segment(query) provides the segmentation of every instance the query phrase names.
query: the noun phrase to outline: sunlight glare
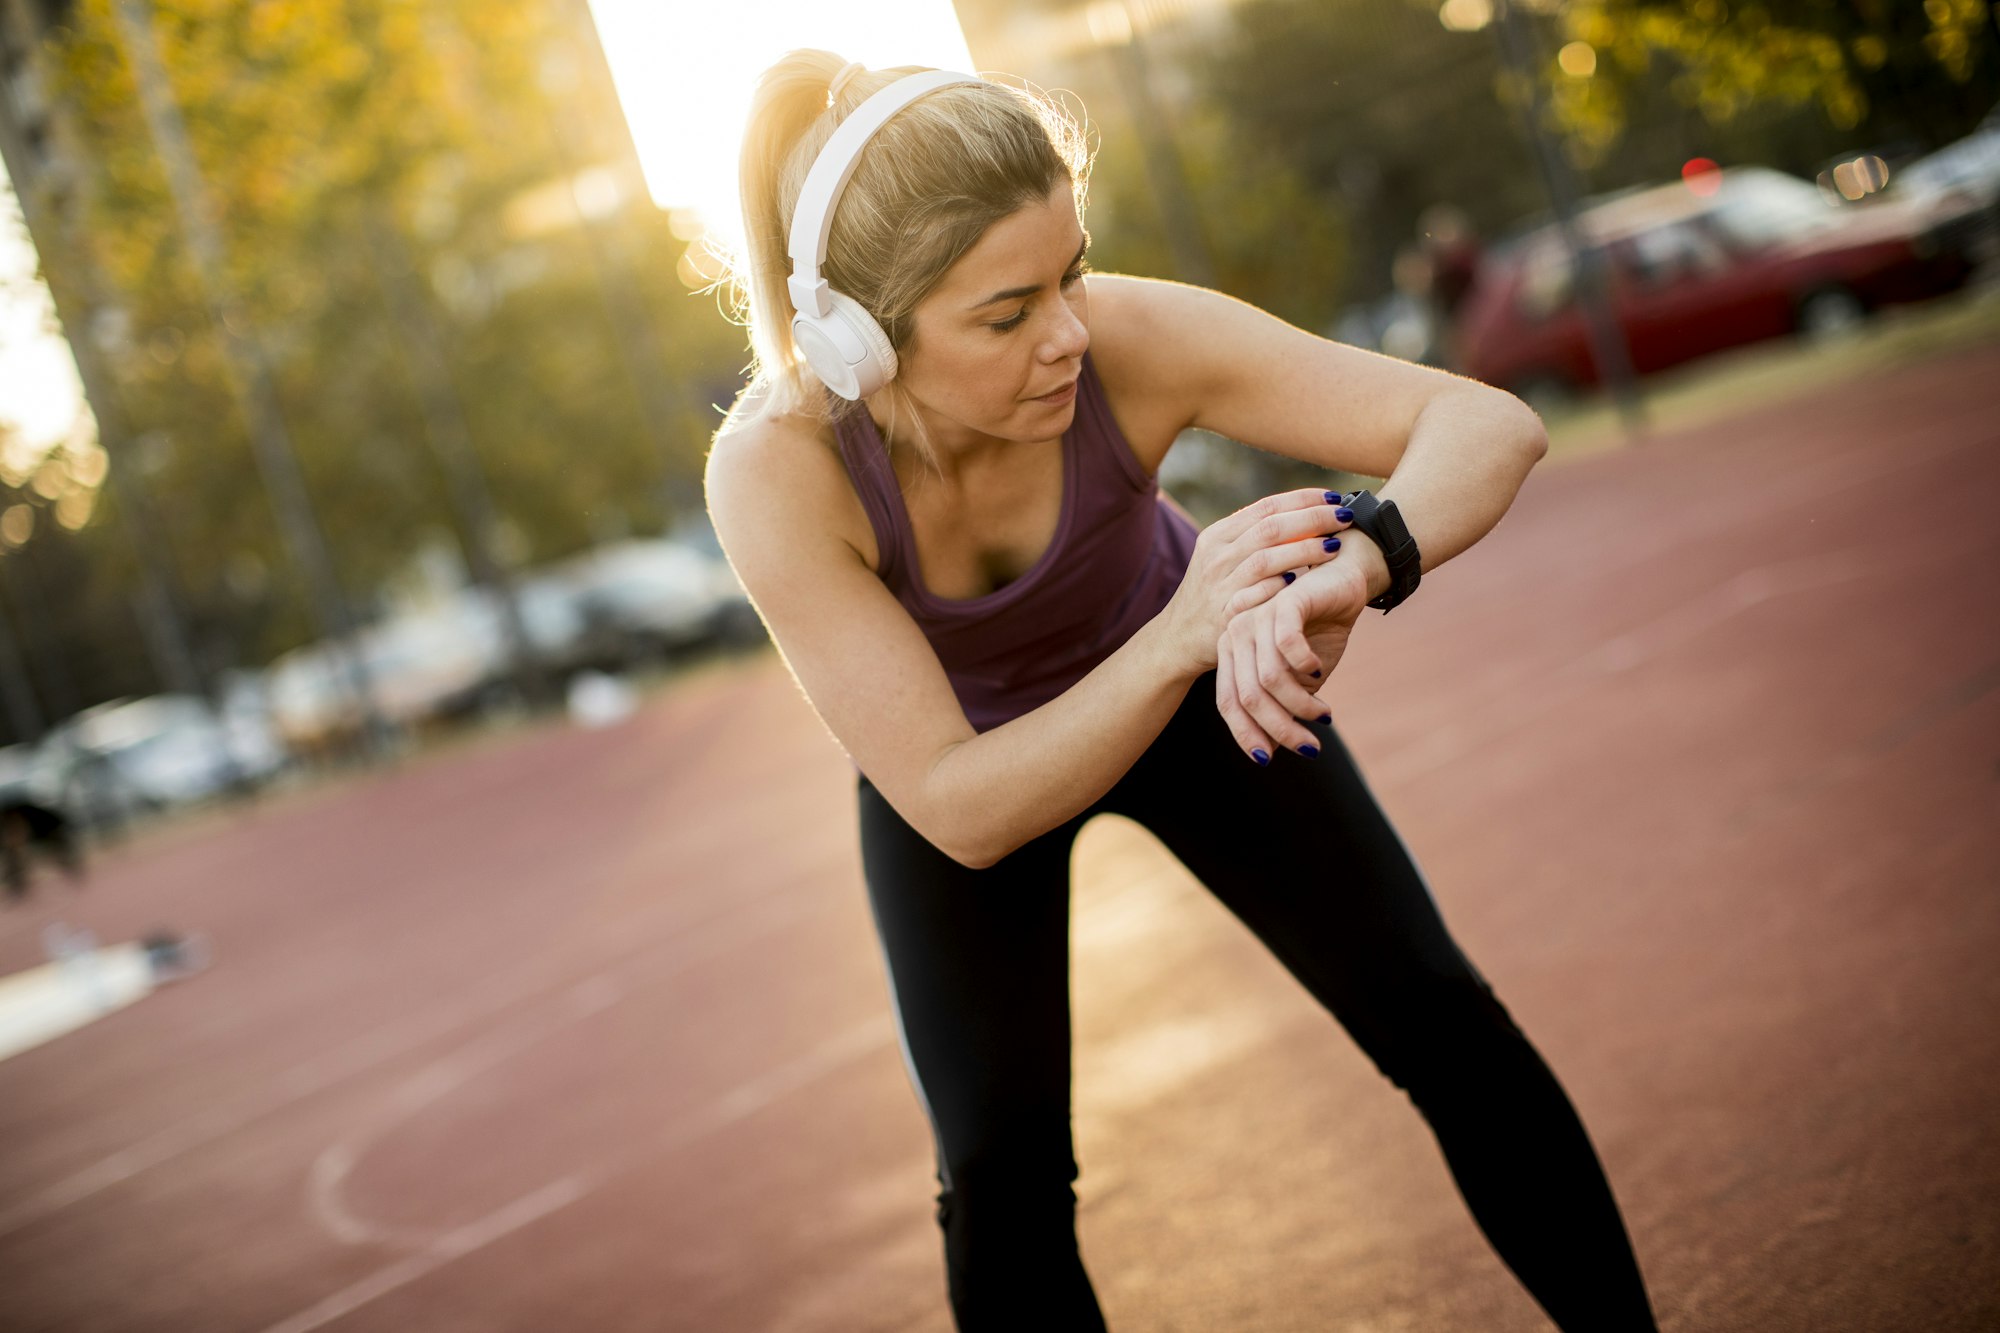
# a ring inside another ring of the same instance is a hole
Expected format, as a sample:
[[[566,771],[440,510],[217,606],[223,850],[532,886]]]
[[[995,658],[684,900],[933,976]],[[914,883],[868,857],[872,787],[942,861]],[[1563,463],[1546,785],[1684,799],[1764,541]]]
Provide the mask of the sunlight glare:
[[[685,0],[589,0],[653,200],[661,207],[696,211],[718,243],[732,247],[740,244],[741,227],[736,188],[736,158],[755,78],[790,49],[817,47],[876,68],[912,64],[970,70],[973,63],[950,0],[749,0],[727,5],[689,3]]]
[[[57,326],[52,299],[38,274],[37,256],[4,168],[0,166],[0,472],[21,478],[30,473],[42,455],[77,431],[84,410],[82,386],[68,345]]]

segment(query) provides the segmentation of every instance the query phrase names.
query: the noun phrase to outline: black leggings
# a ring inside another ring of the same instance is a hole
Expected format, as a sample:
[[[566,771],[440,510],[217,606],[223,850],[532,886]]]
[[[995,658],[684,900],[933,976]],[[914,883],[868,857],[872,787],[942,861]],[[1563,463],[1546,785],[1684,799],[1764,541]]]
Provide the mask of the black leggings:
[[[861,840],[868,888],[914,1081],[937,1136],[939,1207],[951,1304],[960,1330],[1101,1330],[1105,1326],[1075,1244],[1068,967],[1069,862],[1073,838],[1090,815],[1112,811],[1146,826],[1269,947],[1427,1117],[1464,1200],[1495,1250],[1563,1330],[1651,1330],[1655,1324],[1617,1205],[1584,1129],[1556,1079],[1448,933],[1423,878],[1331,728],[1322,726],[1319,758],[1281,752],[1262,770],[1241,755],[1213,706],[1212,678],[1203,678],[1153,745],[1098,805],[981,871],[955,863],[907,825],[864,777],[859,786]]]

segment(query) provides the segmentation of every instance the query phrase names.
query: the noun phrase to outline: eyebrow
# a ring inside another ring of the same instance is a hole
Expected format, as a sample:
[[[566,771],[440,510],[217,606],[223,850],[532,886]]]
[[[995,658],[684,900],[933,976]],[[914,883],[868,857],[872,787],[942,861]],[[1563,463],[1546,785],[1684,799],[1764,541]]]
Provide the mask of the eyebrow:
[[[1042,290],[1042,284],[1035,284],[1026,286],[1011,288],[993,294],[967,308],[974,310],[1002,301],[1030,296]],[[1090,245],[1090,236],[1086,233],[1083,241],[1069,267],[1073,268],[1082,260]]]

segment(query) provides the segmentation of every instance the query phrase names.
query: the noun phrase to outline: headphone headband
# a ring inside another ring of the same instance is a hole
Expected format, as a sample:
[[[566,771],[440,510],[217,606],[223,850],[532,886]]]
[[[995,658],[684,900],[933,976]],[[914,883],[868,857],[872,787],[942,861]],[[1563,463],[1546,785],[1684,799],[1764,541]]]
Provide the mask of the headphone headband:
[[[955,84],[983,82],[971,75],[941,69],[900,78],[866,99],[837,128],[817,156],[802,187],[792,220],[789,249],[792,271],[787,284],[795,310],[806,316],[826,316],[831,310],[829,287],[818,272],[827,252],[835,205],[858,163],[862,148],[883,125],[905,106],[932,91]]]

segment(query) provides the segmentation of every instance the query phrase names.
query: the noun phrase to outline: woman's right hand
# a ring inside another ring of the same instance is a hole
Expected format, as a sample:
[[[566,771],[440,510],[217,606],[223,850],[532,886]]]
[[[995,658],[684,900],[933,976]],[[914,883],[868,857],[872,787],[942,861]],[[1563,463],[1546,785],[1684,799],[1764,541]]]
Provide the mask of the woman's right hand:
[[[1214,523],[1200,533],[1182,583],[1161,614],[1183,669],[1193,677],[1216,667],[1221,633],[1235,616],[1268,600],[1291,581],[1290,572],[1332,561],[1340,548],[1338,532],[1350,525],[1337,517],[1337,494],[1321,489],[1303,489],[1267,496]]]

